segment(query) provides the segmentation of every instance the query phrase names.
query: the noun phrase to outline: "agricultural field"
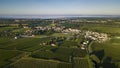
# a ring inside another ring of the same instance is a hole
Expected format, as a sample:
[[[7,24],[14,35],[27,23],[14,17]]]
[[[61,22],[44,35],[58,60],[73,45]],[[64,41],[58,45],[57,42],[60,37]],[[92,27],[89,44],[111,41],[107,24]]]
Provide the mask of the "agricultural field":
[[[37,52],[32,53],[31,56],[31,57],[36,58],[50,59],[59,60],[65,62],[71,62],[71,58],[72,56],[75,57],[85,57],[87,53],[85,52],[87,51],[75,48],[57,48],[59,47],[55,48],[57,47],[52,48],[54,47],[51,47],[47,48],[43,48]],[[66,50],[67,50],[67,51],[66,52]]]
[[[14,50],[6,50],[0,49],[0,68],[4,68],[2,67],[6,66],[12,62],[11,59],[14,58],[14,57],[20,55],[18,54],[22,54],[22,52]]]
[[[106,21],[108,23],[99,23],[95,21],[93,20],[98,20],[96,19],[89,19],[92,20],[95,22],[88,22],[83,19],[84,22],[72,22],[71,23],[72,19],[68,19],[64,20],[66,21],[62,20],[67,23],[61,23],[61,21],[56,19],[55,23],[51,26],[50,24],[53,24],[53,20],[51,19],[45,20],[47,19],[43,20],[30,20],[26,21],[30,26],[27,27],[29,28],[20,27],[20,25],[16,27],[10,26],[1,26],[0,29],[0,68],[97,68],[96,66],[103,68],[119,68],[120,66],[120,40],[120,29],[118,23],[109,23]],[[108,40],[107,40],[103,42],[99,42],[90,38],[85,37],[85,31],[97,32],[97,34],[100,34],[95,36],[103,35],[99,33],[104,33],[108,36]],[[55,29],[60,28],[57,30]],[[66,30],[66,32],[63,31]],[[77,19],[73,20],[74,21]],[[89,49],[90,46],[90,51]],[[37,27],[38,25],[38,29]]]
[[[107,26],[103,26],[99,25],[100,26],[93,25],[95,26],[88,26],[90,25],[86,26],[86,25],[79,28],[82,29],[94,31],[106,33],[111,34],[120,34],[120,28],[118,27],[113,27],[109,26],[111,27]]]
[[[29,28],[19,28],[11,31],[14,33],[23,33],[27,30],[32,30]]]
[[[112,23],[112,25],[109,25],[110,23],[106,24],[102,24],[96,25],[97,24],[90,25],[92,24],[88,25],[84,25],[80,27],[80,29],[89,30],[98,32],[107,33],[110,38],[111,39],[105,42],[101,43],[100,43],[93,41],[93,43],[91,45],[92,52],[91,54],[96,56],[97,57],[96,62],[98,62],[98,65],[97,66],[105,68],[119,68],[120,58],[119,59],[120,53],[119,55],[120,51],[120,27],[119,27],[120,25],[117,23],[118,24]]]
[[[22,59],[19,61],[11,65],[10,68],[61,68],[62,65],[62,68],[72,68],[72,65],[69,63],[59,62],[61,61],[49,60],[37,59],[29,58],[26,58]]]
[[[38,46],[40,46],[40,43],[44,42],[44,40],[50,40],[46,38],[22,38],[18,39],[14,40],[16,39],[10,39],[2,38],[0,40],[1,40],[0,44],[1,42],[0,48],[4,49],[15,50],[25,50],[27,48]],[[3,41],[3,40],[7,40],[8,41]]]
[[[61,36],[69,37],[71,35],[69,34],[58,33],[55,33],[53,34],[52,35],[52,36],[57,37],[63,37]]]
[[[49,40],[48,38],[33,38],[35,37],[31,38],[18,38],[20,39],[6,38],[2,37],[1,39],[0,37],[0,50],[1,48],[0,52],[2,52],[2,54],[5,51],[6,53],[10,53],[11,54],[10,52],[13,52],[12,54],[14,55],[12,57],[10,56],[8,56],[4,53],[6,57],[7,56],[10,59],[10,57],[12,61],[12,58],[16,57],[18,57],[16,56],[21,54],[19,53],[23,52],[23,53],[27,52],[32,55],[30,55],[29,54],[28,59],[29,57],[38,59],[42,59],[46,60],[45,59],[57,61],[62,62],[56,65],[59,65],[55,68],[60,68],[61,65],[63,65],[63,68],[65,67],[66,68],[66,67],[70,68],[72,67],[71,64],[69,64],[71,61],[71,56],[80,57],[85,57],[87,53],[86,50],[82,50],[79,48],[64,47],[64,45],[69,45],[70,46],[74,44],[74,45],[78,45],[74,43],[72,44],[71,42],[70,44],[67,42],[63,42],[66,44],[63,44],[63,45],[54,47],[49,45],[45,46],[40,45],[41,43],[45,43],[43,42]],[[6,59],[0,62],[4,64],[1,64],[1,66],[3,66],[9,64],[10,64],[10,62],[6,62],[7,57]],[[21,61],[20,60],[20,64],[21,62],[23,63],[25,62]],[[14,54],[14,51],[16,53],[18,53],[16,54],[18,55]],[[15,59],[14,61],[18,59],[21,59],[19,58]],[[25,64],[27,62],[26,60]],[[26,55],[22,56],[23,57]],[[3,52],[2,50],[3,50],[4,50]],[[6,51],[10,51],[8,52]],[[35,61],[34,59],[33,61]],[[5,65],[4,63],[5,61]],[[14,67],[13,65],[12,67]],[[16,66],[15,68],[17,68]],[[3,55],[2,56],[3,58]]]
[[[101,62],[102,60],[103,65],[108,62],[110,62],[111,62],[111,66],[113,65],[113,67],[120,65],[119,64],[120,60],[119,56],[120,56],[119,52],[120,54],[120,39],[115,37],[110,40],[106,42],[102,43],[98,43],[94,42],[92,45],[93,54],[95,54],[100,60]],[[109,64],[110,64],[110,63],[107,63]],[[109,65],[108,66],[109,68]],[[105,67],[106,67],[106,66],[105,65]],[[116,67],[116,68],[117,68],[118,67]]]
[[[76,57],[74,58],[73,59],[73,64],[74,68],[81,68],[79,67],[84,68],[90,68],[88,62],[88,60],[83,58]]]
[[[10,30],[17,29],[17,27],[0,27],[0,31]]]

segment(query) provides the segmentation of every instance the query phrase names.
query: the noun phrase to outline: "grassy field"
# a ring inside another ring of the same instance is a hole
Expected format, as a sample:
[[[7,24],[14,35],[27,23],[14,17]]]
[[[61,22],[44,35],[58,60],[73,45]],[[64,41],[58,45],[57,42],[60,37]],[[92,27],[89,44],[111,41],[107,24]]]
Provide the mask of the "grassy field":
[[[88,60],[87,59],[75,57],[73,60],[73,61],[74,66],[73,64],[74,68],[89,68]]]
[[[111,57],[113,61],[115,61],[119,60],[120,62],[120,57],[119,59],[120,53],[119,55],[120,51],[120,39],[111,39],[111,40],[104,43],[93,43],[92,47],[93,51],[97,51],[98,49],[98,51],[104,49],[105,54],[106,58],[107,56]]]
[[[0,31],[10,30],[17,29],[17,27],[0,27]]]
[[[16,39],[16,40],[12,38],[2,38],[4,37],[0,38],[0,68],[2,68],[4,66],[9,65],[7,64],[11,63],[11,58],[13,61],[14,56],[15,57],[17,58],[14,60],[18,60],[16,59],[21,57],[17,56],[20,55],[22,51],[23,52],[29,52],[34,51],[38,49],[41,49],[43,47],[39,44],[42,43],[47,40],[50,40],[46,38],[24,38]]]
[[[85,58],[87,54],[86,50],[82,50],[79,48],[77,48],[78,44],[76,41],[69,40],[63,41],[61,45],[59,46],[55,46],[55,47],[48,45],[42,46],[41,44],[46,42],[50,40],[50,38],[48,38],[48,36],[43,35],[39,35],[34,37],[28,38],[21,38],[17,39],[11,38],[0,38],[0,68],[9,64],[13,61],[10,60],[19,55],[23,52],[28,52],[29,54],[28,56],[21,59],[15,62],[11,65],[11,68],[71,68],[74,66],[74,68],[90,68],[90,60],[89,60],[86,58]],[[81,29],[85,29],[94,31],[106,33],[115,35],[113,36],[111,36],[111,40],[109,40],[103,43],[93,42],[92,47],[93,52],[102,62],[106,62],[106,59],[110,59],[110,62],[113,63],[117,64],[120,66],[120,46],[120,35],[119,37],[120,32],[120,28],[116,27],[100,26],[82,26]],[[0,31],[8,30],[12,30],[12,32],[23,32],[28,29],[20,28],[22,29],[20,29],[12,27],[7,27],[3,28],[1,27]],[[63,36],[68,37],[71,35],[69,34],[57,33],[53,33],[55,34],[50,35],[50,37],[59,37]],[[72,61],[71,56],[74,57],[73,60],[74,62],[72,67],[72,63],[69,63]],[[77,57],[79,58],[74,58]]]
[[[27,60],[29,59],[25,60],[27,59],[20,60],[20,61],[16,63],[15,61],[15,65],[12,65],[13,68],[17,68],[21,67],[19,68],[29,67],[29,65],[30,65],[34,64],[32,65],[37,67],[35,68],[39,68],[39,65],[40,64],[43,67],[48,65],[49,66],[45,68],[61,68],[62,65],[62,68],[70,68],[72,67],[71,64],[69,64],[71,58],[69,57],[73,55],[74,56],[85,57],[86,53],[87,54],[85,50],[81,50],[80,48],[76,48],[64,47],[60,47],[58,46],[54,47],[49,45],[43,46],[40,45],[40,44],[45,42],[45,41],[49,40],[49,39],[45,37],[46,38],[21,38],[17,39],[9,38],[0,38],[0,59],[1,57],[0,62],[0,67],[2,67],[10,64],[12,62],[8,60],[18,60],[13,58],[18,56],[18,58],[22,51],[23,52],[29,52],[32,54],[28,57],[32,57],[33,59],[31,60],[32,59]],[[53,63],[54,62],[42,61],[38,61],[38,59],[49,59],[50,61],[52,58],[55,62]],[[55,63],[57,62],[55,61],[59,61],[59,63]],[[34,60],[34,58],[37,58],[37,61],[36,59]],[[38,65],[37,63],[38,63],[40,63]],[[23,58],[25,55],[24,53],[24,55]],[[30,63],[31,62],[33,63]],[[66,62],[68,63],[65,63]],[[26,65],[28,66],[25,66]]]
[[[32,38],[44,38],[49,36],[43,35],[36,35]]]
[[[62,68],[72,68],[71,64],[70,63],[66,63],[52,60],[48,60],[38,59],[30,58],[27,58],[23,59],[11,65],[10,68],[61,68],[62,65]]]
[[[112,38],[111,40],[108,41],[103,43],[97,43],[95,42],[93,43],[93,45],[92,45],[92,50],[93,50],[93,52],[102,62],[105,67],[108,66],[109,67],[110,64],[112,68],[115,67],[115,64],[116,66],[118,65],[119,66],[119,63],[120,63],[120,54],[119,53],[120,53],[120,39],[119,39],[115,37],[115,38]],[[116,67],[116,68],[119,68],[119,67]],[[109,62],[108,64],[107,62]],[[112,67],[112,66],[114,66]],[[110,63],[111,63],[111,64]],[[105,64],[105,65],[104,64]]]
[[[13,39],[2,38],[0,39],[1,43],[0,41],[1,45],[0,43],[0,48],[12,50],[26,50],[28,48],[34,47],[37,46],[35,47],[40,46],[40,43],[43,43],[45,41],[50,40],[46,38],[25,38],[15,39],[17,40]]]
[[[98,32],[107,33],[108,35],[111,39],[112,40],[109,40],[103,43],[93,42],[92,46],[93,54],[94,54],[100,59],[103,66],[105,68],[111,67],[112,68],[118,68],[120,67],[115,67],[116,64],[116,66],[119,65],[120,61],[120,53],[119,55],[120,51],[120,28],[118,27],[116,27],[113,25],[114,26],[110,25],[111,26],[105,25],[83,25],[85,26],[81,26],[80,29],[89,30]]]
[[[120,28],[118,27],[112,27],[104,26],[98,25],[100,26],[83,26],[79,28],[82,29],[94,31],[106,33],[112,34],[116,34],[116,33],[120,34]]]
[[[60,60],[61,61],[66,62],[70,62],[70,58],[71,59],[70,57],[72,56],[77,57],[85,57],[87,53],[86,52],[85,50],[82,50],[78,48],[67,48],[53,47],[45,47],[47,48],[44,47],[39,50],[39,51],[32,53],[31,57],[36,58],[50,59]]]
[[[64,36],[67,37],[71,35],[69,34],[59,33],[55,33],[51,35],[55,37],[60,37]]]
[[[12,32],[17,33],[22,33],[26,31],[27,30],[32,30],[29,28],[17,28],[19,29],[12,30]]]
[[[4,68],[3,67],[8,65],[8,64],[12,62],[10,60],[14,57],[22,53],[23,52],[12,50],[6,50],[0,49],[0,68]]]
[[[118,63],[116,64],[118,64],[118,68],[120,68],[120,62]]]

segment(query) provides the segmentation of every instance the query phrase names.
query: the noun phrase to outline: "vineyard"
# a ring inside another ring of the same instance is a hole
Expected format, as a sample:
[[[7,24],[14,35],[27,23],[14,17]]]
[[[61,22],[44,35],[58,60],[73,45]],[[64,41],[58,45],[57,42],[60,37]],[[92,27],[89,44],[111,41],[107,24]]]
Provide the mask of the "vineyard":
[[[11,64],[11,60],[9,59],[12,59],[14,57],[20,55],[18,54],[22,54],[23,53],[19,51],[9,50],[4,50],[0,49],[0,68],[1,68],[9,64],[10,62]]]
[[[67,43],[70,41],[66,41],[60,46],[55,46],[55,47],[48,45],[45,46],[41,45],[43,43],[50,40],[50,37],[49,39],[47,38],[24,38],[16,39],[6,38],[2,37],[4,38],[0,38],[0,68],[5,66],[8,67],[10,66],[10,68],[35,68],[33,67],[38,68],[62,68],[60,67],[65,68],[73,68],[73,63],[71,62],[73,62],[72,58],[75,57],[85,58],[86,54],[87,54],[86,50],[82,50],[79,48],[72,48],[68,46],[77,45],[75,42]],[[80,61],[83,62],[84,64],[84,61]],[[16,61],[17,60],[19,61]]]
[[[67,17],[69,18],[58,19],[60,18],[54,19],[16,19],[3,19],[5,18],[0,19],[0,68],[120,68],[120,22],[120,18],[114,18],[110,17],[110,18],[95,17],[90,18],[88,17],[84,18],[80,17],[76,18],[75,17],[71,18]]]
[[[83,58],[76,57],[74,58],[73,59],[73,64],[74,68],[89,68],[88,60]]]
[[[89,68],[88,60],[86,59],[82,59],[78,57],[75,57],[73,60],[73,64],[71,63],[67,63],[54,60],[47,60],[39,59],[35,59],[31,58],[23,59],[19,61],[18,62],[11,65],[10,68],[73,68],[71,67],[76,68]]]
[[[85,58],[86,58],[87,53],[86,50],[81,50],[83,49],[79,48],[79,45],[77,41],[81,42],[79,41],[81,40],[76,39],[78,40],[73,39],[70,37],[68,37],[72,34],[65,35],[67,34],[57,33],[55,33],[49,36],[45,35],[37,35],[34,37],[18,37],[18,39],[15,39],[15,38],[11,36],[12,37],[8,37],[6,36],[10,34],[8,34],[4,37],[0,37],[0,68],[32,68],[72,68],[76,65],[80,63],[75,62],[75,64],[74,63],[74,57]],[[4,27],[0,29],[2,31],[12,31],[12,33],[17,33],[21,32],[22,33],[28,29],[20,28],[9,28],[11,27],[5,28]],[[82,60],[80,60],[81,64],[82,62],[86,64],[86,62]],[[52,44],[55,44],[55,46],[50,45]],[[73,40],[68,40],[71,38]],[[2,35],[4,36],[4,34]],[[82,64],[81,65],[82,67]]]
[[[40,45],[40,43],[44,42],[45,39],[46,41],[50,39],[44,38],[40,39],[42,38],[23,38],[15,40],[14,39],[10,39],[2,38],[0,41],[1,41],[0,44],[1,42],[0,46],[1,44],[0,48],[4,49],[15,50],[20,50],[24,51],[25,50],[28,48],[35,47],[36,46],[36,47]],[[37,48],[33,49],[35,50]],[[27,51],[29,51],[28,49]],[[4,41],[3,42],[3,40],[4,40]],[[3,45],[5,46],[2,46]]]
[[[50,48],[44,48],[46,47],[42,48],[42,50],[37,51],[39,52],[32,53],[31,57],[36,58],[50,59],[53,59],[62,61],[66,62],[70,62],[71,56],[76,57],[85,57],[86,53],[87,54],[85,50],[82,50],[78,48],[56,48],[50,47],[52,48],[48,47]]]
[[[72,68],[72,65],[70,63],[66,63],[52,60],[46,60],[40,59],[26,58],[28,59],[23,59],[18,62],[13,64],[13,65],[10,66],[10,68],[61,68],[62,65],[62,68]]]

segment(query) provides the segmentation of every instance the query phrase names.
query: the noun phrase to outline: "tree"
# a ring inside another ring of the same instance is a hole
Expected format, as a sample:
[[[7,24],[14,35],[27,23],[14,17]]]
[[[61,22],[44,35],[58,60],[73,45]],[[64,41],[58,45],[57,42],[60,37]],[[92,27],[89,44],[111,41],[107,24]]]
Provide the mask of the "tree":
[[[118,68],[117,64],[116,66],[115,63],[110,62],[112,61],[111,57],[105,57],[107,58],[103,61],[102,66],[104,68]]]
[[[23,26],[20,22],[18,26],[18,27],[22,28]]]

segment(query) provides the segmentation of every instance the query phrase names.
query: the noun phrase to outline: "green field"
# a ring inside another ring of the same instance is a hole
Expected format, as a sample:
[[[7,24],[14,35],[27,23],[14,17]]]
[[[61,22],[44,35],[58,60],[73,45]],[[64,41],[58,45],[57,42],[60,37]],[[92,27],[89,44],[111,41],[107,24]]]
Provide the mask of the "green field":
[[[72,68],[72,65],[70,63],[66,63],[52,60],[48,60],[38,59],[28,58],[24,58],[26,59],[21,59],[21,60],[11,65],[10,68],[62,68],[60,67],[65,68]]]
[[[75,57],[73,60],[73,64],[74,68],[90,68],[88,62],[88,60],[83,58]]]
[[[104,43],[93,43],[92,47],[93,51],[97,51],[98,49],[98,51],[104,49],[105,55],[106,58],[108,56],[111,57],[113,61],[115,61],[120,60],[119,56],[120,56],[119,52],[120,54],[120,39],[111,39],[111,40]]]
[[[71,35],[69,34],[59,33],[55,33],[51,35],[55,37],[60,37],[64,36],[67,37]]]
[[[30,28],[25,28],[13,27],[0,27],[0,32],[3,31],[8,31],[8,30],[13,32],[16,33],[22,33],[26,31],[26,30],[30,30]]]
[[[56,48],[50,47],[46,47],[48,48],[42,47],[44,48],[40,48],[42,49],[36,52],[32,53],[31,57],[36,58],[50,59],[61,60],[59,61],[67,62],[71,62],[70,59],[71,61],[71,56],[76,57],[85,57],[87,53],[85,52],[87,51],[76,48],[58,48],[54,47]]]
[[[111,27],[107,26],[98,25],[100,26],[93,25],[95,26],[91,26],[87,25],[89,26],[83,26],[79,28],[82,29],[94,31],[106,33],[111,34],[120,34],[120,28],[119,27],[115,27],[109,26]]]
[[[2,37],[4,38],[0,38],[0,50],[1,48],[0,52],[4,54],[1,54],[0,55],[2,55],[1,58],[1,63],[0,61],[1,65],[0,64],[1,68],[3,66],[8,65],[12,62],[15,62],[15,65],[12,65],[13,68],[20,68],[18,67],[23,66],[23,68],[24,68],[25,63],[26,64],[31,65],[32,63],[28,63],[31,61],[33,61],[33,66],[32,64],[33,67],[35,62],[35,65],[36,63],[37,61],[36,60],[42,59],[46,60],[45,59],[53,60],[52,59],[55,61],[59,61],[61,63],[53,63],[53,65],[51,68],[54,68],[54,65],[56,64],[58,64],[55,67],[56,68],[61,68],[61,64],[62,66],[62,68],[70,68],[72,67],[70,63],[69,65],[69,62],[71,62],[71,57],[72,55],[76,57],[76,56],[79,57],[85,57],[87,53],[85,50],[81,50],[80,48],[62,47],[65,45],[70,45],[70,46],[74,45],[78,45],[73,43],[74,42],[68,43],[64,42],[66,43],[64,44],[59,47],[58,46],[54,47],[49,45],[43,46],[39,44],[46,42],[44,41],[48,41],[50,40],[46,37],[47,38],[22,38],[16,39],[10,38],[6,38]],[[40,64],[42,65],[46,65],[47,64],[52,65],[52,64],[49,64],[52,62],[44,61],[44,63],[42,63],[43,61],[41,62],[40,60]],[[33,58],[32,60],[27,60],[25,59],[21,60],[20,57],[25,57],[25,55],[28,59],[29,57]],[[32,54],[27,57],[27,54],[21,54],[21,52],[23,53],[28,52],[28,54]],[[18,60],[20,59],[20,61],[16,63],[15,60],[19,59]],[[3,55],[8,57],[5,57],[3,59]],[[6,53],[8,53],[9,56],[8,56],[7,55]],[[12,60],[10,61],[5,61],[7,60]],[[34,60],[34,57],[35,58],[37,59]],[[36,65],[37,66],[39,67],[39,65]],[[20,64],[23,63],[22,65]],[[67,63],[65,63],[66,61]],[[48,67],[49,68],[49,65]]]
[[[16,39],[10,39],[2,38],[0,39],[1,43],[0,41],[1,45],[0,43],[0,48],[4,49],[15,50],[27,50],[25,49],[29,50],[27,48],[35,47],[36,45],[36,47],[41,45],[39,44],[44,42],[44,40],[50,40],[46,38],[22,38],[18,39],[14,40]]]
[[[94,42],[93,42],[91,46],[92,46],[92,52],[93,50],[92,54],[95,54],[99,60],[100,62],[101,60],[101,63],[97,63],[104,68],[119,68],[120,58],[119,59],[120,55],[119,52],[120,54],[120,28],[116,26],[119,26],[119,24],[117,25],[114,24],[112,25],[98,24],[100,25],[93,24],[87,25],[89,24],[85,25],[84,25],[80,27],[80,29],[87,30],[95,31],[98,32],[107,33],[108,35],[111,39],[107,41],[102,43]]]
[[[6,50],[0,49],[0,68],[4,68],[2,67],[6,66],[12,62],[11,59],[17,56],[23,52],[12,50]]]
[[[0,27],[0,31],[10,30],[17,29],[17,27]]]
[[[66,27],[62,29],[69,29],[67,28],[80,29],[81,31],[81,33],[77,34],[76,33],[68,32],[68,34],[65,34],[61,32],[54,31],[54,29],[52,29],[52,27],[48,27],[49,25],[53,20],[35,20],[26,21],[28,25],[32,26],[29,28],[25,28],[17,26],[15,27],[11,26],[1,26],[0,29],[0,68],[95,68],[96,65],[100,66],[98,67],[101,68],[120,68],[120,26],[119,19],[115,22],[113,22],[113,21],[109,23],[108,19],[105,19],[106,23],[104,23],[100,22],[100,21],[104,19],[95,19],[91,18],[92,19],[86,18],[88,19],[78,19],[77,21],[77,22],[73,22],[77,19],[73,20],[75,19],[57,20],[56,18],[55,22],[59,22],[54,24],[54,28],[59,27]],[[100,33],[107,33],[110,40],[100,43],[92,40],[92,43],[84,45],[85,46],[85,50],[81,49],[81,45],[83,45],[83,42],[89,41],[89,39],[88,38],[84,38],[84,32],[87,30],[94,31]],[[40,26],[45,27],[45,29],[43,31],[39,29],[33,27]],[[31,32],[26,33],[26,30],[32,30]],[[87,53],[89,52],[89,47],[90,45],[91,53]],[[32,36],[30,35],[36,35],[32,37],[30,37],[28,36]],[[50,31],[49,29],[47,30],[46,28],[50,28],[51,29]],[[15,39],[16,35],[19,38]],[[24,35],[28,37],[21,37]],[[99,20],[99,22],[99,23],[95,21],[98,20]],[[93,20],[93,22],[87,22],[90,21]],[[67,23],[61,23],[62,21]],[[80,20],[82,20],[79,22],[78,21]],[[85,22],[80,22],[82,21],[83,21]],[[95,63],[96,62],[98,63],[95,64]],[[94,63],[93,60],[95,61]]]
[[[117,65],[119,65],[120,59],[120,53],[119,55],[120,51],[120,39],[112,38],[111,40],[103,43],[98,43],[94,42],[92,45],[92,48],[93,52],[100,60],[101,59],[102,63],[104,64],[105,63],[106,65],[106,62],[109,62],[113,64],[110,65],[115,64],[112,66]],[[108,59],[109,59],[109,60],[108,61]],[[112,62],[113,62],[114,63],[112,63]],[[108,65],[109,67],[109,64]],[[117,68],[117,67],[116,66],[116,68]],[[100,58],[100,57],[101,57],[101,58]]]
[[[30,30],[30,28],[20,28],[12,30],[12,32],[17,33],[22,33],[26,31],[26,30]]]

